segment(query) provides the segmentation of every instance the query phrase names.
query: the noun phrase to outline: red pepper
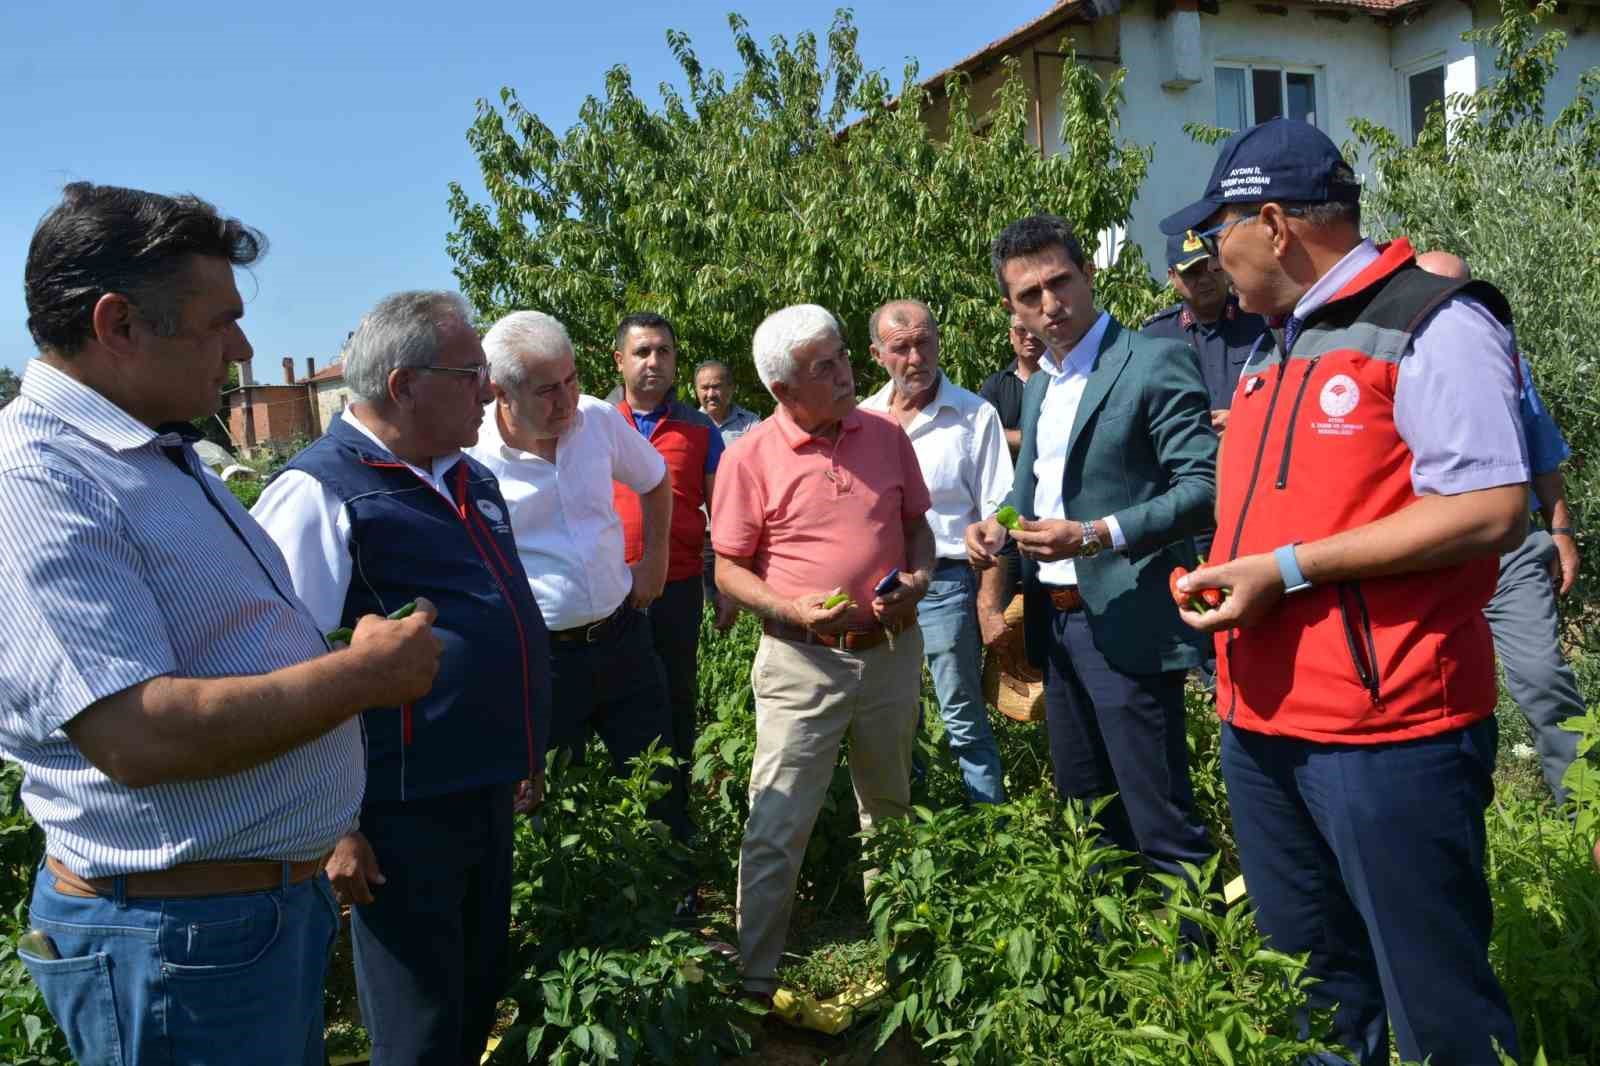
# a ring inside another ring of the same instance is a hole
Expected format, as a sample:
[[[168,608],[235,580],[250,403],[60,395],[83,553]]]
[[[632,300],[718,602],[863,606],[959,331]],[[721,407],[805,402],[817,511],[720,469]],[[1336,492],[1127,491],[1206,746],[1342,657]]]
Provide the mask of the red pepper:
[[[1180,578],[1187,576],[1189,572],[1187,568],[1180,566],[1174,568],[1169,577],[1169,590],[1175,604],[1181,608],[1188,606],[1188,596],[1178,588],[1178,582]]]
[[[1223,590],[1219,588],[1205,588],[1198,590],[1198,595],[1207,607],[1213,609],[1221,607],[1224,599]]]

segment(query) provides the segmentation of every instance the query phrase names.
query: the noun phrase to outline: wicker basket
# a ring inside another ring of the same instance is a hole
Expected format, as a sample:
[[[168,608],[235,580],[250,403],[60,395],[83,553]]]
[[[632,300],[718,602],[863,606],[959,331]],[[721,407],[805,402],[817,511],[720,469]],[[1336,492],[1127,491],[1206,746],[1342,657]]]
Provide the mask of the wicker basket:
[[[1008,685],[1001,683],[1002,657],[992,652],[987,653],[983,674],[983,690],[986,701],[1008,718],[1022,722],[1042,721],[1045,717],[1043,681],[1032,676],[1021,678],[1027,683],[1028,695],[1021,695]],[[1003,612],[1008,628],[1007,640],[1015,641],[1019,651],[1022,643],[1023,597],[1018,594]]]

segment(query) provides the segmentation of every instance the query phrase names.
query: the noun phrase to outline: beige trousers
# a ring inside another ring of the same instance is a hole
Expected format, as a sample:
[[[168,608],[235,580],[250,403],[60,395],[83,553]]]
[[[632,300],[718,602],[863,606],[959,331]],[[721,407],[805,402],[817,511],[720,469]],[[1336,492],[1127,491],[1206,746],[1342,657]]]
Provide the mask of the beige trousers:
[[[908,815],[912,750],[917,727],[923,647],[920,630],[914,626],[897,635],[892,650],[886,642],[859,654],[763,636],[751,671],[758,734],[750,785],[750,811],[740,855],[737,924],[746,988],[772,992],[790,921],[798,875],[809,838],[833,776],[842,737],[850,736],[849,764],[863,832],[882,819]]]

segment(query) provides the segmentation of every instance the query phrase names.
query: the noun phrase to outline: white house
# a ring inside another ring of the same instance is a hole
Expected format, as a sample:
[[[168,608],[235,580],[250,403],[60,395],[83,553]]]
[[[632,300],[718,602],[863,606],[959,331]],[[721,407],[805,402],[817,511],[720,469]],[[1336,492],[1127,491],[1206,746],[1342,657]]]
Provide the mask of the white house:
[[[971,77],[973,111],[980,114],[1000,84],[1002,58],[1014,56],[1034,99],[1032,140],[1051,153],[1062,151],[1058,107],[1063,38],[1069,35],[1079,58],[1108,73],[1119,66],[1127,70],[1122,136],[1155,150],[1150,169],[1129,230],[1156,274],[1164,268],[1164,241],[1157,228],[1160,218],[1197,198],[1216,158],[1216,148],[1193,141],[1183,130],[1187,122],[1237,129],[1281,114],[1312,121],[1340,144],[1351,136],[1351,120],[1364,117],[1412,138],[1429,104],[1459,92],[1472,92],[1495,75],[1493,50],[1461,40],[1464,32],[1498,22],[1498,0],[1062,0],[1038,17],[928,80],[930,127],[942,127],[943,83],[956,71]],[[1572,99],[1582,71],[1600,64],[1600,3],[1571,3],[1542,26],[1564,30],[1569,40],[1547,94],[1546,115],[1551,116]],[[1114,250],[1102,246],[1101,261]]]

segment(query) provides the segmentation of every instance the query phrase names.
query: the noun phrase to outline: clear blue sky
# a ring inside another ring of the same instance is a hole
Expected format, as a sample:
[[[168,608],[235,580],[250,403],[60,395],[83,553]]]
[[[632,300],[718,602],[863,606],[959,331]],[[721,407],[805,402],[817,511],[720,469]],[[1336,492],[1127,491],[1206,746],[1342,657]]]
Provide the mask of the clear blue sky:
[[[220,5],[189,0],[92,0],[82,4],[8,0],[0,9],[0,364],[19,370],[32,354],[22,292],[23,267],[30,233],[67,181],[84,180],[198,195],[267,232],[272,251],[241,283],[258,379],[274,381],[284,354],[325,364],[363,311],[385,293],[404,288],[454,286],[445,238],[452,226],[445,198],[452,179],[481,199],[479,171],[464,137],[478,101],[508,85],[558,133],[570,127],[585,96],[602,93],[604,70],[622,62],[653,101],[658,82],[680,79],[664,38],[667,28],[687,31],[704,66],[737,70],[726,13],[739,10],[759,40],[813,29],[824,40],[836,0],[740,0],[656,2],[375,3],[359,0]],[[863,59],[895,80],[908,56],[930,75],[1048,9],[1053,0],[871,0],[855,9]]]

